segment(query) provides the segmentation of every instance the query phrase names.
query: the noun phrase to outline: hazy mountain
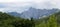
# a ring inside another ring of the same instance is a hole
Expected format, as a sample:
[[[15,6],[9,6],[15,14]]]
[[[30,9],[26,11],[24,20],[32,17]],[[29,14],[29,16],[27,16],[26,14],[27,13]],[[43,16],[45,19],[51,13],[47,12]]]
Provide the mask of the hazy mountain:
[[[58,10],[56,9],[51,9],[49,10],[45,9],[41,9],[29,8],[29,10],[21,13],[21,17],[28,18],[33,17],[34,18],[38,18],[43,16],[47,16],[56,12]]]
[[[25,11],[21,13],[13,12],[8,13],[15,16],[17,16],[25,18],[31,18],[32,17],[38,19],[40,17],[47,16],[56,12],[57,11],[59,10],[57,9],[48,9],[50,10],[46,9],[40,9],[32,8],[32,7],[28,9],[30,10],[26,11]]]
[[[14,12],[9,12],[7,13],[13,16],[17,16],[20,17],[20,13]]]

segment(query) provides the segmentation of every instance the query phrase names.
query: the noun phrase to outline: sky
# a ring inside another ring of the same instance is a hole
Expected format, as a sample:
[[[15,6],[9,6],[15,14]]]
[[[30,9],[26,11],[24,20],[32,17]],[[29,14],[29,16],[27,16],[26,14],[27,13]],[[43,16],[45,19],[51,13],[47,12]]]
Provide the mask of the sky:
[[[28,10],[28,8],[33,7],[33,8],[42,9],[46,9],[59,8],[60,10],[60,0],[0,0],[0,11],[5,12],[13,12],[11,11],[15,12],[19,12],[20,13],[24,11]]]

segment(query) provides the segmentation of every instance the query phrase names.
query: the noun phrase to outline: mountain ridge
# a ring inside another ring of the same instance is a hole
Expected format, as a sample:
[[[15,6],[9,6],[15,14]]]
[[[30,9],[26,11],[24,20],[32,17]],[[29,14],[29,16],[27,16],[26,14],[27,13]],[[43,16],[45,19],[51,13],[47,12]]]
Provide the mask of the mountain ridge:
[[[31,7],[31,8],[29,8],[30,9],[21,13],[17,13],[17,12],[15,12],[16,14],[14,14],[14,11],[13,14],[11,14],[12,12],[9,13],[10,15],[13,15],[13,16],[23,17],[23,18],[31,18],[32,17],[38,19],[39,17],[47,16],[56,12],[56,11],[58,11],[58,9],[51,9],[51,10],[47,10],[47,9],[36,9],[36,8],[33,8]],[[14,14],[14,15],[13,14]]]

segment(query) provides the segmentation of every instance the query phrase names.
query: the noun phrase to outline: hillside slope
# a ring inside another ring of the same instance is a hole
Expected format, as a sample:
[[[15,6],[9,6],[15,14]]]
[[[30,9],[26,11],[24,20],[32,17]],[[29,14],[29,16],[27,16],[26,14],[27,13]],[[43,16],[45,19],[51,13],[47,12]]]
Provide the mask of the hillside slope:
[[[36,25],[36,27],[46,27],[51,26],[52,27],[57,26],[55,27],[60,27],[60,11],[58,12],[53,14],[49,16],[42,18],[37,20]],[[50,23],[50,24],[49,25],[49,23]]]
[[[33,23],[32,25],[33,19],[32,20],[20,18],[21,17],[16,17],[9,15],[10,14],[0,12],[0,27],[31,27],[35,24]]]

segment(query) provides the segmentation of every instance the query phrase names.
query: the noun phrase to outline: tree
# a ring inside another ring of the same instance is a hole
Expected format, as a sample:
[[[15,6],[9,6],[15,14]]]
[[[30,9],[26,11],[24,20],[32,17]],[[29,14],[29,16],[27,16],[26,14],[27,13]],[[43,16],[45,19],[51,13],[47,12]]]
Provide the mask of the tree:
[[[35,23],[33,17],[31,17],[31,26],[34,27],[35,27]]]
[[[48,27],[57,27],[57,19],[55,15],[51,15],[48,21]]]

